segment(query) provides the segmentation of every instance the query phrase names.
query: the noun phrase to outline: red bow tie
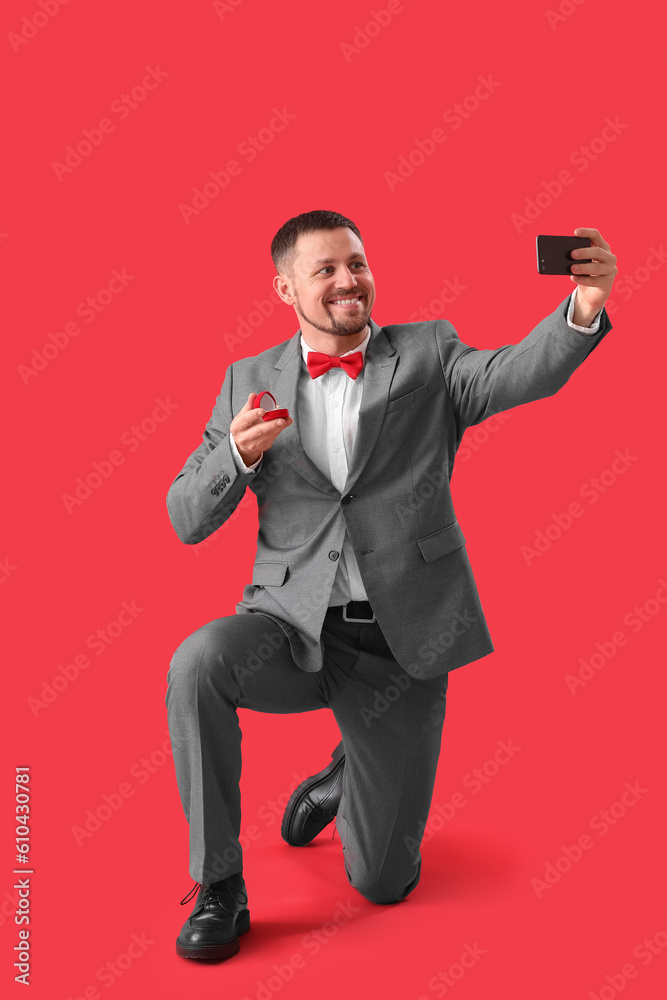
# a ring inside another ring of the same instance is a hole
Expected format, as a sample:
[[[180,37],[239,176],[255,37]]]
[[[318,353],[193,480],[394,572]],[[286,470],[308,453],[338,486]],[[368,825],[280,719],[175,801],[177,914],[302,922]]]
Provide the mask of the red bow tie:
[[[307,357],[307,365],[311,378],[315,379],[333,367],[343,368],[352,379],[356,379],[363,367],[363,352],[357,351],[342,357],[330,356],[320,352],[309,351]]]

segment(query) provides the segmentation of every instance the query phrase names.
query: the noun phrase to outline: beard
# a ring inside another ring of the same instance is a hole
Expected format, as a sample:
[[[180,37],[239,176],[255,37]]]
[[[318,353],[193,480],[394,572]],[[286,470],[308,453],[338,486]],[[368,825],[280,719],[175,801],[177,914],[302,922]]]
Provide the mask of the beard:
[[[304,313],[298,296],[295,291],[295,309],[300,318],[321,332],[335,336],[348,336],[361,333],[368,324],[370,313],[366,303],[366,295],[360,312],[356,315],[351,314],[338,317],[331,311],[329,315],[329,324],[325,325],[311,318]],[[328,309],[334,310],[336,306],[327,306]]]

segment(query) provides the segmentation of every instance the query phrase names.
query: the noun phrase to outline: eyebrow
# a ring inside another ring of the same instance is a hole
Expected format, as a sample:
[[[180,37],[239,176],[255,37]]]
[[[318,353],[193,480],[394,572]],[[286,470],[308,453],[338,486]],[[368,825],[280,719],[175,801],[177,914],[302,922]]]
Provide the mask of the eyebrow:
[[[335,259],[329,258],[324,259],[319,259],[314,261],[310,266],[314,267],[320,264],[325,264],[336,263]],[[359,252],[355,252],[348,257],[348,260],[351,260],[356,257],[365,258],[365,254]]]

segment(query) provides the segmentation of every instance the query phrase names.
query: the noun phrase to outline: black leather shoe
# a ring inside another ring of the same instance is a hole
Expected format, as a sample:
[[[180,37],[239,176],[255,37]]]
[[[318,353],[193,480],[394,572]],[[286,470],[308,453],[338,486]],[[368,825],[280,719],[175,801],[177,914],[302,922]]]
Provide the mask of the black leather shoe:
[[[287,804],[281,827],[281,836],[291,846],[304,846],[312,841],[336,816],[341,799],[345,758],[342,741],[332,753],[332,763],[316,774],[308,778],[297,787]]]
[[[194,908],[176,940],[176,951],[179,956],[192,959],[223,960],[230,958],[240,950],[239,937],[250,929],[247,893],[243,877],[240,873],[209,885],[196,884],[199,888]],[[192,897],[192,889],[181,902],[182,906]]]

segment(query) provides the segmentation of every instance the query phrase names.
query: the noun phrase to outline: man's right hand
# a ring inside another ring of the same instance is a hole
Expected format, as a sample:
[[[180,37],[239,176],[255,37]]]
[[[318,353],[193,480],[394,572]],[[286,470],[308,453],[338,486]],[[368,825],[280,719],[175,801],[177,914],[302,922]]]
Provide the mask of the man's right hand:
[[[286,419],[281,418],[264,421],[263,416],[267,411],[264,407],[254,408],[253,403],[258,394],[253,392],[249,396],[245,405],[234,418],[230,426],[230,430],[242,459],[247,466],[251,465],[258,461],[262,454],[271,447],[279,433],[294,422],[290,416]]]

